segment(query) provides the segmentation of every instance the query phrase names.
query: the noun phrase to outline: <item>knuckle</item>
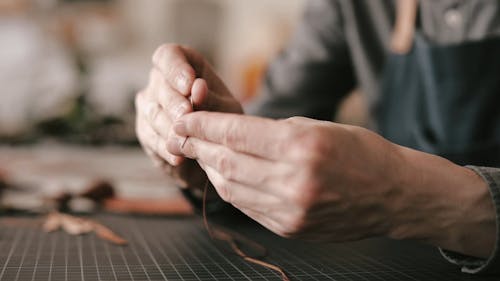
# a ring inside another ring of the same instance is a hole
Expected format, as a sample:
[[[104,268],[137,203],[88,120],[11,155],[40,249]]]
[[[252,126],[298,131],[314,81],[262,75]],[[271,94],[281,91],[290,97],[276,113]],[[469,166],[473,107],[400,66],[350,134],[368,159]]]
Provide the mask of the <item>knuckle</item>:
[[[194,80],[196,74],[193,68],[189,64],[187,60],[183,55],[184,51],[182,46],[177,44],[166,44],[159,47],[153,56],[153,64],[158,67],[160,71],[169,82],[174,83],[183,83],[190,80]]]
[[[202,121],[201,122],[199,118],[192,118],[188,124],[189,127],[192,132],[196,135],[200,135],[200,138],[204,139],[203,131],[204,133]]]
[[[292,116],[294,117],[290,117],[282,120],[283,122],[288,123],[298,123],[306,119],[305,117],[297,116]]]
[[[184,99],[175,99],[172,97],[166,101],[162,102],[162,105],[171,120],[175,120],[177,119],[188,112],[192,107],[190,103],[186,100]]]
[[[145,104],[144,109],[146,118],[151,124],[155,123],[158,118],[160,114],[160,106],[154,102],[149,102]]]
[[[152,59],[153,64],[159,64],[169,55],[173,53],[181,51],[181,47],[177,44],[167,43],[159,46],[154,53]]]
[[[288,231],[286,227],[282,226],[276,226],[271,229],[271,231],[272,231],[276,234],[284,238],[291,239],[295,238],[294,237],[293,234],[292,234]]]
[[[166,80],[168,84],[171,88],[175,88],[175,83],[177,83],[183,79],[182,73],[177,66],[176,66],[169,63],[167,64],[166,64],[163,70]]]
[[[245,126],[234,121],[230,121],[227,125],[227,128],[223,136],[223,144],[228,145],[241,145],[241,143],[239,143],[240,139],[239,135],[239,131],[248,131],[243,128],[240,126]]]
[[[152,106],[151,108],[150,115],[149,113],[150,118],[149,118],[152,124],[158,123],[157,122],[157,121],[160,115],[160,110],[158,106]]]
[[[224,135],[223,138],[223,144],[228,145],[232,145],[237,143],[238,139],[234,130],[230,128],[229,129]]]
[[[185,79],[194,79],[194,78],[196,75],[195,70],[189,65],[187,61],[183,61],[185,62],[180,62],[179,64],[175,66],[176,72],[176,79],[180,80]]]
[[[300,233],[302,233],[305,228],[306,224],[306,218],[305,214],[301,212],[297,212],[297,213],[287,216],[282,223],[283,227],[282,233],[284,237],[291,238],[297,237]]]
[[[299,176],[294,185],[291,186],[294,187],[290,189],[289,196],[289,200],[300,209],[306,211],[313,207],[320,199],[321,193],[322,193],[323,185],[319,179],[319,176],[310,174],[312,173],[305,171]]]
[[[183,63],[181,62],[178,62],[174,63],[170,63],[166,66],[165,73],[167,80],[169,80],[171,85],[174,86],[176,85],[171,83],[178,83],[184,80],[185,74],[184,75],[185,68]]]
[[[283,131],[280,135],[279,141],[278,141],[274,144],[276,148],[277,153],[280,155],[288,155],[295,150],[294,139],[295,135],[294,131],[296,130],[290,126],[283,126]],[[285,124],[287,123],[283,123],[281,124]]]
[[[290,148],[293,154],[300,162],[306,164],[306,166],[312,166],[313,169],[319,164],[320,164],[325,155],[328,155],[330,147],[329,140],[326,135],[321,128],[315,127],[316,128],[300,129],[297,131],[292,139],[293,141]]]
[[[234,172],[234,168],[235,166],[228,152],[223,152],[216,158],[216,162],[215,165],[217,170],[224,178],[229,180],[233,178]]]
[[[294,183],[292,185],[288,185],[291,187],[287,193],[286,196],[291,203],[296,204],[296,203],[301,201],[302,199],[302,185]]]
[[[302,137],[301,140],[301,145],[306,149],[309,151],[316,153],[322,153],[325,149],[325,137],[321,130],[318,128],[312,128],[308,130],[307,129],[307,134]]]

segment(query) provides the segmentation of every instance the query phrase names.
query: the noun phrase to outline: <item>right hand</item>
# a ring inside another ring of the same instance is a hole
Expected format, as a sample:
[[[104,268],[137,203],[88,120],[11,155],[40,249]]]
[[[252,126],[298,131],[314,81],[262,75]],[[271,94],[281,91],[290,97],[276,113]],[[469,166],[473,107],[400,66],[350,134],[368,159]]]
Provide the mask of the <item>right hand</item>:
[[[206,179],[206,175],[196,162],[173,154],[168,151],[169,140],[180,138],[173,131],[172,126],[179,117],[194,110],[215,111],[222,112],[239,113],[243,112],[241,105],[233,96],[206,60],[198,53],[192,49],[183,46],[172,44],[166,44],[159,47],[153,55],[153,66],[150,72],[149,82],[146,88],[138,93],[135,101],[137,113],[136,118],[136,132],[139,140],[145,151],[157,166],[161,167],[173,177],[182,188],[202,187]]]

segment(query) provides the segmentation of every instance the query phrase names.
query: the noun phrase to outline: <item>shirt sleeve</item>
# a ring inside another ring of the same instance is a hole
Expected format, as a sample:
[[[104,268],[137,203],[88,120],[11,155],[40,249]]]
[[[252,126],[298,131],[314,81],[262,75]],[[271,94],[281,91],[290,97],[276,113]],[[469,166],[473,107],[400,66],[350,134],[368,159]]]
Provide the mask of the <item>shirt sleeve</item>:
[[[490,168],[484,167],[466,166],[478,174],[488,183],[491,196],[495,206],[496,216],[496,239],[495,248],[491,255],[488,259],[483,259],[466,256],[448,250],[440,249],[441,254],[449,261],[462,267],[462,272],[469,273],[500,273],[500,168]]]
[[[341,14],[341,9],[337,1],[321,0],[307,1],[303,18],[288,45],[269,66],[265,78],[261,96],[246,109],[247,113],[272,118],[285,118],[293,116],[302,116],[324,120],[332,120],[335,109],[339,102],[355,85],[355,76],[344,33],[344,25]]]

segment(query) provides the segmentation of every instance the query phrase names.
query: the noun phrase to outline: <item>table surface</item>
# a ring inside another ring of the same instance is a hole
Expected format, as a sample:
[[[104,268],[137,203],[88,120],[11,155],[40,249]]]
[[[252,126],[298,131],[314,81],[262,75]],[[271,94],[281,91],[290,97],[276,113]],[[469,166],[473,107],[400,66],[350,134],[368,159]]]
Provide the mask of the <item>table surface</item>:
[[[139,198],[178,198],[182,197],[174,183],[159,169],[153,165],[141,148],[119,147],[86,147],[57,144],[45,144],[32,146],[0,146],[0,169],[7,172],[9,180],[28,186],[32,186],[34,191],[47,195],[59,193],[63,189],[64,191],[77,192],[85,188],[89,183],[99,179],[105,179],[112,182],[119,196]]]
[[[199,218],[195,217],[174,218],[168,217],[123,216],[104,214],[94,218],[109,226],[129,241],[128,246],[116,246],[99,239],[93,234],[71,236],[62,232],[48,233],[42,232],[36,222],[41,219],[32,217],[0,217],[0,280],[281,280],[275,272],[262,267],[247,263],[237,256],[222,250],[208,237]],[[280,238],[256,226],[241,226],[237,228],[267,247],[270,253],[266,260],[283,267],[292,280],[498,280],[498,277],[479,277],[460,273],[458,268],[444,261],[435,248],[412,242],[393,241],[384,239],[375,239],[352,243],[322,245],[305,243]]]

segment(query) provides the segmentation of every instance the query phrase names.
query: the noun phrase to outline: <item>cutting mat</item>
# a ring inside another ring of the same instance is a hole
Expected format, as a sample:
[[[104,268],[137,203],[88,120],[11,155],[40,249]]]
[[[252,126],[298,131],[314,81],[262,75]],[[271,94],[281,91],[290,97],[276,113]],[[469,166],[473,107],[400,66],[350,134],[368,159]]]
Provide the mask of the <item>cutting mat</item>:
[[[0,280],[183,280],[281,280],[273,271],[244,262],[238,257],[220,250],[207,236],[198,218],[162,218],[101,215],[95,218],[108,225],[127,239],[129,243],[127,247],[114,246],[91,235],[77,236],[70,236],[61,232],[45,233],[39,230],[33,218],[15,218],[17,224],[7,226],[1,222],[5,217],[0,219]],[[267,260],[282,266],[287,272],[292,280],[498,280],[498,278],[474,277],[460,273],[456,267],[445,262],[440,256],[435,248],[419,244],[378,239],[353,243],[324,245],[310,244],[282,239],[254,226],[246,226],[239,228],[254,237],[269,249],[271,253]]]

